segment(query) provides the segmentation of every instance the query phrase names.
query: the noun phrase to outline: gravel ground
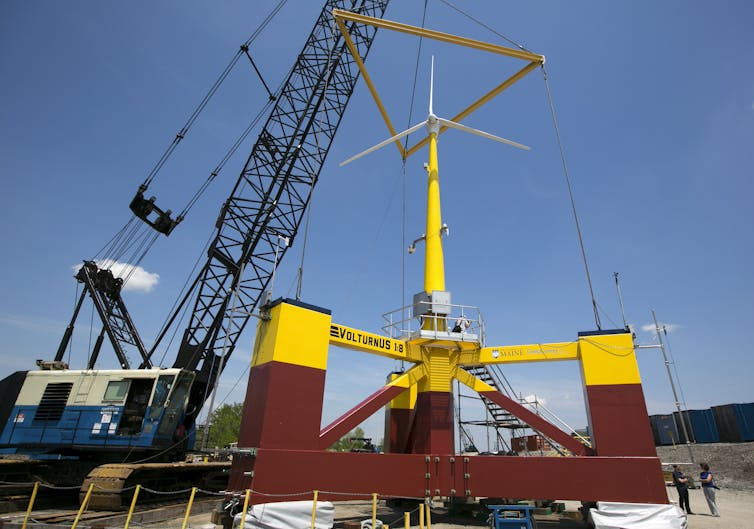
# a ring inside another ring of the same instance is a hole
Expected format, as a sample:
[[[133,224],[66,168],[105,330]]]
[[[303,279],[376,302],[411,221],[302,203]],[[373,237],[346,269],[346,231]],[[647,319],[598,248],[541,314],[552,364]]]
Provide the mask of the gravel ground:
[[[692,463],[687,445],[657,447],[658,456],[665,465],[664,468],[669,470],[672,463],[681,464],[684,473],[698,480],[700,462],[708,463],[716,483],[724,490],[754,491],[754,442],[733,444],[721,443],[691,445],[694,462]],[[754,518],[750,526],[754,528]]]

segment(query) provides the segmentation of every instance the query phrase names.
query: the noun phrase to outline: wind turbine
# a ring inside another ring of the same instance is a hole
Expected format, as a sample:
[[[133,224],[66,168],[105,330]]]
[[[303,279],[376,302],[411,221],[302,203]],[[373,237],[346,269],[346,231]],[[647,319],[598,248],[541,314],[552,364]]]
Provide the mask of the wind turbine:
[[[426,231],[423,237],[425,244],[425,261],[424,290],[430,297],[434,291],[445,291],[444,262],[442,247],[442,232],[448,228],[442,224],[441,213],[437,150],[437,139],[442,125],[487,138],[525,150],[531,150],[528,146],[503,138],[436,116],[433,111],[434,57],[433,55],[431,66],[430,92],[429,99],[429,113],[427,119],[390,138],[379,143],[340,163],[343,166],[359,158],[377,150],[426,126],[429,138],[429,161],[426,166],[428,177]],[[431,318],[424,321],[431,324]]]
[[[431,64],[430,94],[429,97],[429,114],[426,120],[411,127],[363,151],[340,163],[339,165],[343,166],[396,141],[426,126],[429,135],[438,134],[441,125],[445,126],[487,138],[525,150],[530,150],[530,147],[514,141],[510,140],[443,118],[436,116],[433,111],[434,60],[432,55]]]

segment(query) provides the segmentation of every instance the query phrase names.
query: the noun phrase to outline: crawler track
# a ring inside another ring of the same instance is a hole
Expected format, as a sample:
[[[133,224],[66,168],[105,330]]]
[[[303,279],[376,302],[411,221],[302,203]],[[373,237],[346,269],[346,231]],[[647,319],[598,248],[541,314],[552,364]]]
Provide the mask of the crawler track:
[[[226,488],[231,462],[212,462],[210,463],[159,463],[137,464],[112,464],[102,465],[92,470],[82,484],[79,495],[82,502],[91,483],[93,486],[88,509],[94,511],[121,511],[129,507],[136,485],[143,487],[138,498],[139,504],[165,501],[172,494],[178,494],[194,487],[207,491],[218,492]]]

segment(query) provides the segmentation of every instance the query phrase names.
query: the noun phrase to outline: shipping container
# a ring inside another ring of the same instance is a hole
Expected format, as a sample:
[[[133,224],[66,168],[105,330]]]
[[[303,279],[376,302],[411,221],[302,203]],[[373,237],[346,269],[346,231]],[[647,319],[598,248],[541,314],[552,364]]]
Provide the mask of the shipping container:
[[[715,417],[716,424],[718,429],[721,442],[741,442],[742,438],[735,409],[733,403],[711,407]]]
[[[754,441],[754,403],[745,403],[743,404],[734,404],[733,406],[736,416],[742,441]]]
[[[701,410],[688,410],[683,412],[686,426],[691,442],[702,443],[715,443],[720,441],[720,436],[717,427],[714,412],[710,409],[705,409]],[[680,420],[680,414],[674,411],[674,415],[679,432],[679,438],[681,443],[685,443],[686,439],[684,435]]]
[[[650,422],[656,446],[657,445],[671,445],[679,443],[679,439],[678,430],[672,413],[667,415],[656,415],[650,416]]]

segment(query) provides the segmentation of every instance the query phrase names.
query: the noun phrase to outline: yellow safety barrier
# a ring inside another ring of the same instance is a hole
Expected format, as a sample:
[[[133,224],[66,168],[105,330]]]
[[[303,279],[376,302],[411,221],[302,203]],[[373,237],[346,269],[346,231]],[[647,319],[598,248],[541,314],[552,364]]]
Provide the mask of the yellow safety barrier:
[[[410,512],[404,512],[404,529],[410,529]]]
[[[378,493],[373,493],[372,495],[373,499],[372,506],[372,529],[376,529],[376,521],[377,501]]]
[[[22,529],[26,529],[27,523],[33,508],[34,503],[35,501],[39,486],[39,482],[35,482],[27,510],[22,527]]]
[[[427,504],[426,509],[426,521],[427,529],[431,529],[431,511],[430,506],[431,505]]]
[[[316,513],[316,508],[318,495],[318,491],[314,489],[313,494],[313,503],[312,510],[311,525],[311,529],[315,529]]]
[[[424,518],[424,505],[423,503],[419,505],[419,528],[421,529],[425,529]]]
[[[89,502],[93,489],[94,484],[90,482],[87,492],[73,523],[70,529],[76,529],[82,514],[85,510]]]
[[[244,529],[246,514],[248,509],[250,494],[250,489],[247,489],[245,493],[244,505],[243,506],[242,516],[240,521],[240,525],[239,529]]]
[[[192,487],[191,493],[189,501],[183,522],[181,529],[186,529],[188,522],[196,491],[197,491],[197,487]]]
[[[134,493],[130,507],[128,513],[127,518],[125,522],[124,529],[128,529],[135,507],[140,490],[142,486],[137,484]]]

